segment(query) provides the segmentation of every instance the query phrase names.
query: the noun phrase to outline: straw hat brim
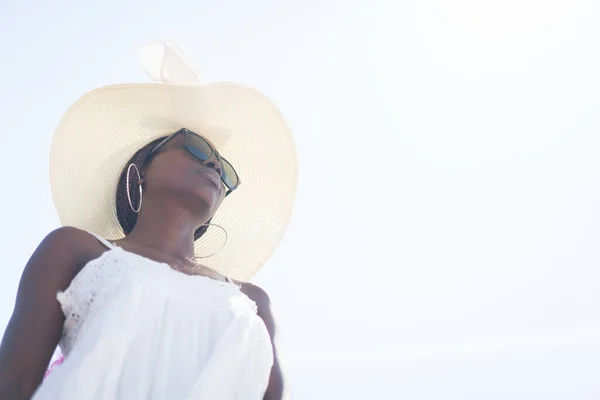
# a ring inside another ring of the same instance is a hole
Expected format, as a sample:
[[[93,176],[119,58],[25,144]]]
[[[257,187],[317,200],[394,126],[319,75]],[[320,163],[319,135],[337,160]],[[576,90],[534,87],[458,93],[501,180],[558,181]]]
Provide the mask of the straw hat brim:
[[[200,86],[184,86],[158,83],[117,85],[100,88],[87,93],[68,109],[56,131],[50,155],[50,177],[53,199],[61,224],[89,231],[110,239],[119,239],[125,236],[116,216],[116,192],[120,175],[135,152],[154,140],[184,127],[205,136],[236,169],[242,182],[239,188],[226,198],[211,222],[227,230],[227,242],[223,248],[224,234],[220,229],[210,228],[195,244],[196,256],[215,255],[201,259],[202,264],[234,279],[248,281],[270,257],[280,242],[290,219],[295,199],[298,170],[296,150],[290,129],[277,107],[262,93],[244,85],[222,82]]]

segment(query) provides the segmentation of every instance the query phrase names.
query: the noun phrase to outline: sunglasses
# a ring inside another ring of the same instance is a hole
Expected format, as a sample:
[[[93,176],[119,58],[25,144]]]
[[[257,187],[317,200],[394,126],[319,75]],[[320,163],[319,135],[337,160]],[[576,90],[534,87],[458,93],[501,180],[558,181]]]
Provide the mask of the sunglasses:
[[[221,166],[221,179],[223,183],[228,189],[225,196],[229,195],[233,191],[239,186],[240,182],[239,176],[231,164],[224,158],[203,138],[199,135],[185,128],[183,128],[167,137],[155,146],[149,153],[148,160],[161,148],[173,138],[180,134],[184,135],[184,147],[189,153],[200,161],[205,162],[214,155]]]

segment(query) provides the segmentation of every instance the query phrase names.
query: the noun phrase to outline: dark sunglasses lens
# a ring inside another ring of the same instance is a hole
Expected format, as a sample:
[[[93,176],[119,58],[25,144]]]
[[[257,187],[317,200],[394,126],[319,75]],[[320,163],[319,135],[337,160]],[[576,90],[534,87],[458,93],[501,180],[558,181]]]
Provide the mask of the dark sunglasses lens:
[[[221,158],[219,161],[221,165],[222,169],[222,179],[225,185],[231,190],[236,189],[239,183],[239,179],[234,169],[230,163],[226,160]]]
[[[205,140],[198,136],[194,134],[186,134],[186,144],[189,151],[196,157],[203,161],[207,160],[212,154],[212,150],[209,144]]]

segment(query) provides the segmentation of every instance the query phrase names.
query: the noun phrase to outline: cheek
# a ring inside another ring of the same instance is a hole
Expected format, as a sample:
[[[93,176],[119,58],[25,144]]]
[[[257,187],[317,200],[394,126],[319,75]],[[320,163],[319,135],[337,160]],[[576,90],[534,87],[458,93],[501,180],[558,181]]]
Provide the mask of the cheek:
[[[179,186],[190,180],[190,175],[193,171],[188,162],[180,157],[170,157],[166,155],[164,157],[156,158],[149,167],[147,173],[147,181],[150,183],[171,186]]]

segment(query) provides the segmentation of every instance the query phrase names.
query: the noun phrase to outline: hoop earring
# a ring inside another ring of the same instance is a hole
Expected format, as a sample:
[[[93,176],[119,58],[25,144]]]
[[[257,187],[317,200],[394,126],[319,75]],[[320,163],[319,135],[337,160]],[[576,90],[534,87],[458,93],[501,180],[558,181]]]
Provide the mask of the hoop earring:
[[[141,209],[143,196],[143,192],[141,184],[139,184],[139,181],[141,181],[141,175],[137,166],[135,163],[131,163],[128,167],[127,171],[126,182],[126,186],[128,201],[131,208],[134,213],[138,213]],[[130,172],[132,167],[134,167],[138,176],[138,180],[139,193],[140,198],[138,207],[134,209],[133,203],[131,199],[130,188]]]
[[[205,223],[207,224],[201,225],[207,227],[214,226],[219,228],[224,232],[225,236],[225,241],[221,247],[216,251],[208,255],[204,256],[197,256],[193,258],[195,259],[202,259],[211,257],[215,255],[221,251],[225,246],[227,244],[228,238],[228,234],[226,230],[222,226],[215,224],[209,223]]]

